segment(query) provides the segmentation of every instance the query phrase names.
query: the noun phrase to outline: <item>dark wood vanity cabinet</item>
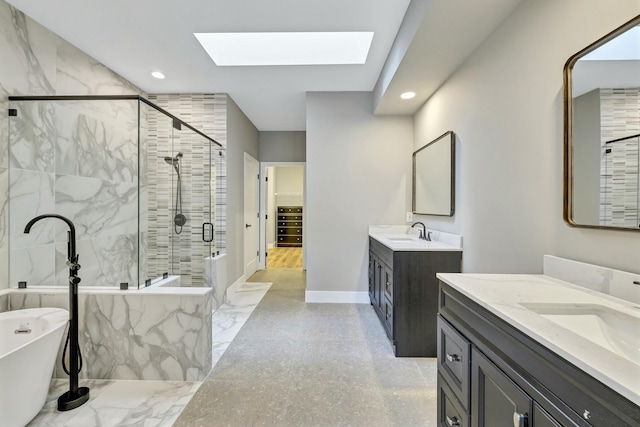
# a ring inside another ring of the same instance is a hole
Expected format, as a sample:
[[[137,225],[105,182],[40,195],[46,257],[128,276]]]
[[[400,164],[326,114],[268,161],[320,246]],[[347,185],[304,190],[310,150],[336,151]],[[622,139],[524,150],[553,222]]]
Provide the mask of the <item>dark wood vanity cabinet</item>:
[[[437,327],[436,322],[438,306],[438,283],[436,272],[461,272],[461,251],[394,251],[370,237],[369,242],[369,293],[370,301],[394,347],[395,355],[399,357],[435,357],[437,346]]]
[[[640,409],[633,403],[549,350],[446,284],[441,282],[438,323],[438,426],[513,427],[601,426],[606,427],[640,426]]]

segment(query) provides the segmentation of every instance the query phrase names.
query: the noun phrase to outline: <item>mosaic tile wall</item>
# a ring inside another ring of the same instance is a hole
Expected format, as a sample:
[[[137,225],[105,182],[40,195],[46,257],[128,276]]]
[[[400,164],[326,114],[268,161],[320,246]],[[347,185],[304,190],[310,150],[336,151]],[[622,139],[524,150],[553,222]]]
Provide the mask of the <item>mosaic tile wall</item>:
[[[601,135],[602,147],[600,203],[600,224],[624,227],[636,228],[640,227],[639,184],[639,151],[638,138],[628,139],[624,141],[606,144],[606,142],[633,135],[640,134],[640,88],[624,88],[620,89],[600,89],[601,113]]]
[[[171,273],[181,275],[181,286],[204,286],[204,259],[213,252],[226,250],[226,163],[224,154],[226,142],[226,95],[212,94],[170,94],[166,95],[152,95],[148,98],[156,104],[222,144],[222,149],[184,127],[180,130],[174,129],[170,120],[156,115],[149,115],[149,153],[156,153],[148,158],[149,199],[148,259],[149,277],[154,277],[154,271],[160,274],[171,265]],[[183,153],[180,163],[183,214],[188,218],[179,235],[172,219],[175,214],[176,202],[177,174],[173,168],[164,161],[164,157],[173,157],[179,152]],[[209,221],[214,224],[214,244],[210,246],[202,241],[202,224]]]

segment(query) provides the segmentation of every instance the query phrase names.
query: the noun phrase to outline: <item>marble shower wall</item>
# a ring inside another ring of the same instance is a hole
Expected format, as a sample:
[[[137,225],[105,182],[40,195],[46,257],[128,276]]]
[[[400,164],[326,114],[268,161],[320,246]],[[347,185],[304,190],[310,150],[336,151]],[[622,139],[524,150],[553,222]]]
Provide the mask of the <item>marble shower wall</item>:
[[[34,216],[54,212],[71,219],[76,227],[77,249],[80,256],[82,286],[104,286],[117,287],[120,282],[137,283],[138,261],[138,100],[94,101],[12,101],[9,106],[17,111],[17,116],[9,119],[9,150],[10,246],[10,284],[15,287],[19,281],[27,281],[28,286],[49,285],[67,286],[68,282],[67,251],[67,226],[59,220],[46,219],[34,225],[30,234],[22,233],[26,222]]]
[[[0,60],[3,65],[0,69],[0,112],[9,109],[8,96],[15,95],[105,95],[142,94],[138,88],[97,61],[24,15],[4,1],[0,0]],[[4,117],[0,122],[0,289],[9,287],[9,249],[8,197],[9,175],[8,120]],[[51,176],[35,175],[36,170],[45,173],[39,168],[27,168],[31,173],[30,178],[49,184]],[[41,166],[47,162],[48,158],[30,157],[34,163]],[[50,255],[45,261],[50,268],[55,261]],[[23,160],[28,153],[23,153],[15,157]]]
[[[79,296],[79,329],[81,350],[84,362],[80,378],[194,381],[203,380],[210,370],[212,362],[212,302],[210,289],[186,289],[178,293],[156,293],[141,291],[81,292]],[[41,307],[55,307],[68,309],[68,296],[66,290],[27,290],[15,289],[10,292],[9,302],[10,310]],[[61,347],[56,364],[55,378],[66,378],[61,366]]]
[[[637,228],[640,224],[640,207],[639,194],[640,178],[639,149],[638,138],[629,139],[622,142],[606,144],[606,142],[633,135],[640,134],[640,88],[623,88],[619,89],[600,89],[601,121],[601,140],[603,156],[601,164],[600,217],[600,224]],[[609,154],[605,153],[605,149],[610,149]]]

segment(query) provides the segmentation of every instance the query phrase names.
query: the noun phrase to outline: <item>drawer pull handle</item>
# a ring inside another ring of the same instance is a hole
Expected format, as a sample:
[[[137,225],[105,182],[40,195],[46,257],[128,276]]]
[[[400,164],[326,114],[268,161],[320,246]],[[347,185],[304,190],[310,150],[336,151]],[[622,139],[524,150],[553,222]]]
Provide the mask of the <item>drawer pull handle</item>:
[[[449,362],[457,362],[461,361],[460,356],[456,354],[448,354],[447,352],[446,357]]]
[[[516,427],[526,427],[527,415],[528,414],[520,414],[516,412],[514,412],[513,417],[513,426]]]
[[[446,419],[447,425],[452,427],[455,426],[460,426],[460,422],[457,417],[450,418],[449,416],[446,416]]]

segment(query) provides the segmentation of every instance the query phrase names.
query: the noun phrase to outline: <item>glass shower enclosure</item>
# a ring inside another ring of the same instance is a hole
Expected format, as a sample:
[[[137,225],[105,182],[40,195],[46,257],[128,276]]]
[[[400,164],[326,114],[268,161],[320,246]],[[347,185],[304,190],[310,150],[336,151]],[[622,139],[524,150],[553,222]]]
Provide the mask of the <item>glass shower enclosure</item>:
[[[66,246],[67,238],[64,227],[54,221],[42,221],[28,234],[23,233],[25,223],[35,216],[47,213],[56,213],[71,219],[76,226],[81,282],[80,286],[119,288],[123,282],[134,288],[144,287],[165,275],[179,276],[181,286],[204,286],[204,260],[216,252],[214,239],[216,172],[223,158],[223,149],[215,140],[142,97],[136,96],[86,96],[54,97],[10,97],[9,130],[9,274],[11,287],[17,287],[19,282],[26,282],[28,286],[67,286]]]
[[[640,135],[636,134],[603,142],[602,149],[600,185],[600,225],[615,226],[629,228],[640,228]]]

